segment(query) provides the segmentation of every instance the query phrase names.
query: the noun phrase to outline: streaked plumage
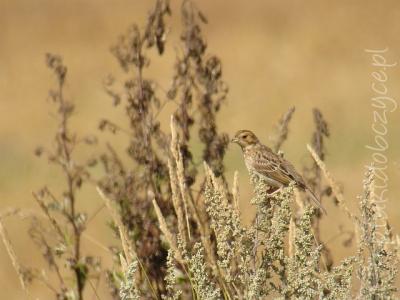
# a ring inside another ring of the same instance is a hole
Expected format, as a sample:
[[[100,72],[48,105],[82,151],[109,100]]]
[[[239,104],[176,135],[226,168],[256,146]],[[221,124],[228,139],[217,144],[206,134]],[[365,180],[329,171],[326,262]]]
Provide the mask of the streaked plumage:
[[[243,152],[245,163],[249,171],[251,171],[262,177],[271,187],[278,188],[288,186],[290,182],[294,181],[296,186],[300,189],[308,193],[316,206],[325,212],[325,210],[315,195],[307,185],[302,177],[295,169],[293,165],[282,157],[273,152],[270,148],[260,143],[254,133],[248,130],[239,130],[236,134],[232,142],[239,144],[241,147]]]

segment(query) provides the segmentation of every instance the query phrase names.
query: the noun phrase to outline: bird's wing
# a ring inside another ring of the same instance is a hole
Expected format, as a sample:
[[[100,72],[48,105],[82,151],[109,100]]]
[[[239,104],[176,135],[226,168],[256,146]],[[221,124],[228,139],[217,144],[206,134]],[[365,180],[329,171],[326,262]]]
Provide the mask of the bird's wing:
[[[264,176],[268,177],[285,185],[289,184],[293,180],[297,182],[296,174],[299,176],[292,165],[276,154],[272,150],[267,147],[263,145],[259,151],[255,151],[253,161],[253,167],[256,172]]]
[[[320,202],[320,201],[309,187],[305,183],[303,177],[297,172],[292,164],[276,154],[269,148],[263,145],[261,149],[255,153],[253,162],[253,166],[256,172],[262,175],[270,178],[283,184],[284,185],[288,185],[291,181],[295,181],[297,187],[305,191],[309,194],[310,198],[314,204],[326,214],[326,211]]]
[[[297,185],[303,189],[307,186],[306,185],[302,176],[299,174],[291,163],[287,161],[282,158],[281,167],[284,171],[291,179],[295,181]]]

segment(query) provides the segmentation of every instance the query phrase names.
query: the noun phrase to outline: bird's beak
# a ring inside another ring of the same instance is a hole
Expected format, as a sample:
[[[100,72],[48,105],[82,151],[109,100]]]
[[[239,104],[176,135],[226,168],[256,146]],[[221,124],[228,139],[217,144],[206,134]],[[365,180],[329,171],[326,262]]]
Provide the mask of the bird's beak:
[[[231,141],[231,143],[238,143],[238,139],[237,138],[233,138]]]

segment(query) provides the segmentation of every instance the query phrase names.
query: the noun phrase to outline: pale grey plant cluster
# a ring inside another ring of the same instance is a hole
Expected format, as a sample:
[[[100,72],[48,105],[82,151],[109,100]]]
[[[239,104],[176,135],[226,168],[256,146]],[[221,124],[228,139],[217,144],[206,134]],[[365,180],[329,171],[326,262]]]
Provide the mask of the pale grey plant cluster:
[[[166,295],[162,295],[162,299],[165,300],[176,300],[180,299],[182,292],[180,289],[176,289],[175,285],[177,281],[179,272],[175,264],[174,258],[174,254],[173,250],[169,249],[167,259],[167,273],[165,277],[166,284],[166,288],[167,292]]]
[[[127,268],[127,269],[124,275],[125,279],[121,282],[120,289],[120,296],[121,300],[139,300],[140,298],[138,290],[136,284],[135,277],[138,267],[138,263],[135,259]]]
[[[357,221],[360,231],[360,241],[358,245],[357,275],[360,281],[360,287],[358,299],[396,299],[394,292],[398,291],[395,285],[396,276],[398,271],[398,247],[392,247],[395,243],[390,226],[386,219],[377,211],[376,207],[374,189],[374,175],[373,168],[369,168],[366,173],[364,183],[364,192],[360,200],[360,206],[361,214]]]
[[[196,243],[193,247],[191,253],[193,254],[189,254],[183,249],[184,258],[187,263],[190,276],[191,276],[191,283],[196,295],[200,299],[207,299],[214,300],[221,299],[221,292],[219,288],[215,284],[212,280],[208,273],[208,267],[205,260],[204,255],[204,249],[202,243]]]

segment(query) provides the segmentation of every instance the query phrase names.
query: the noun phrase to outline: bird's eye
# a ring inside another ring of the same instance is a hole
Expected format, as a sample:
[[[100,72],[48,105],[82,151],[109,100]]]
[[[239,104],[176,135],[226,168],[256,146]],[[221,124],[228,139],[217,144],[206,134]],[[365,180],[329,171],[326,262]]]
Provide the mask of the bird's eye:
[[[249,136],[247,134],[242,137],[245,139]]]

